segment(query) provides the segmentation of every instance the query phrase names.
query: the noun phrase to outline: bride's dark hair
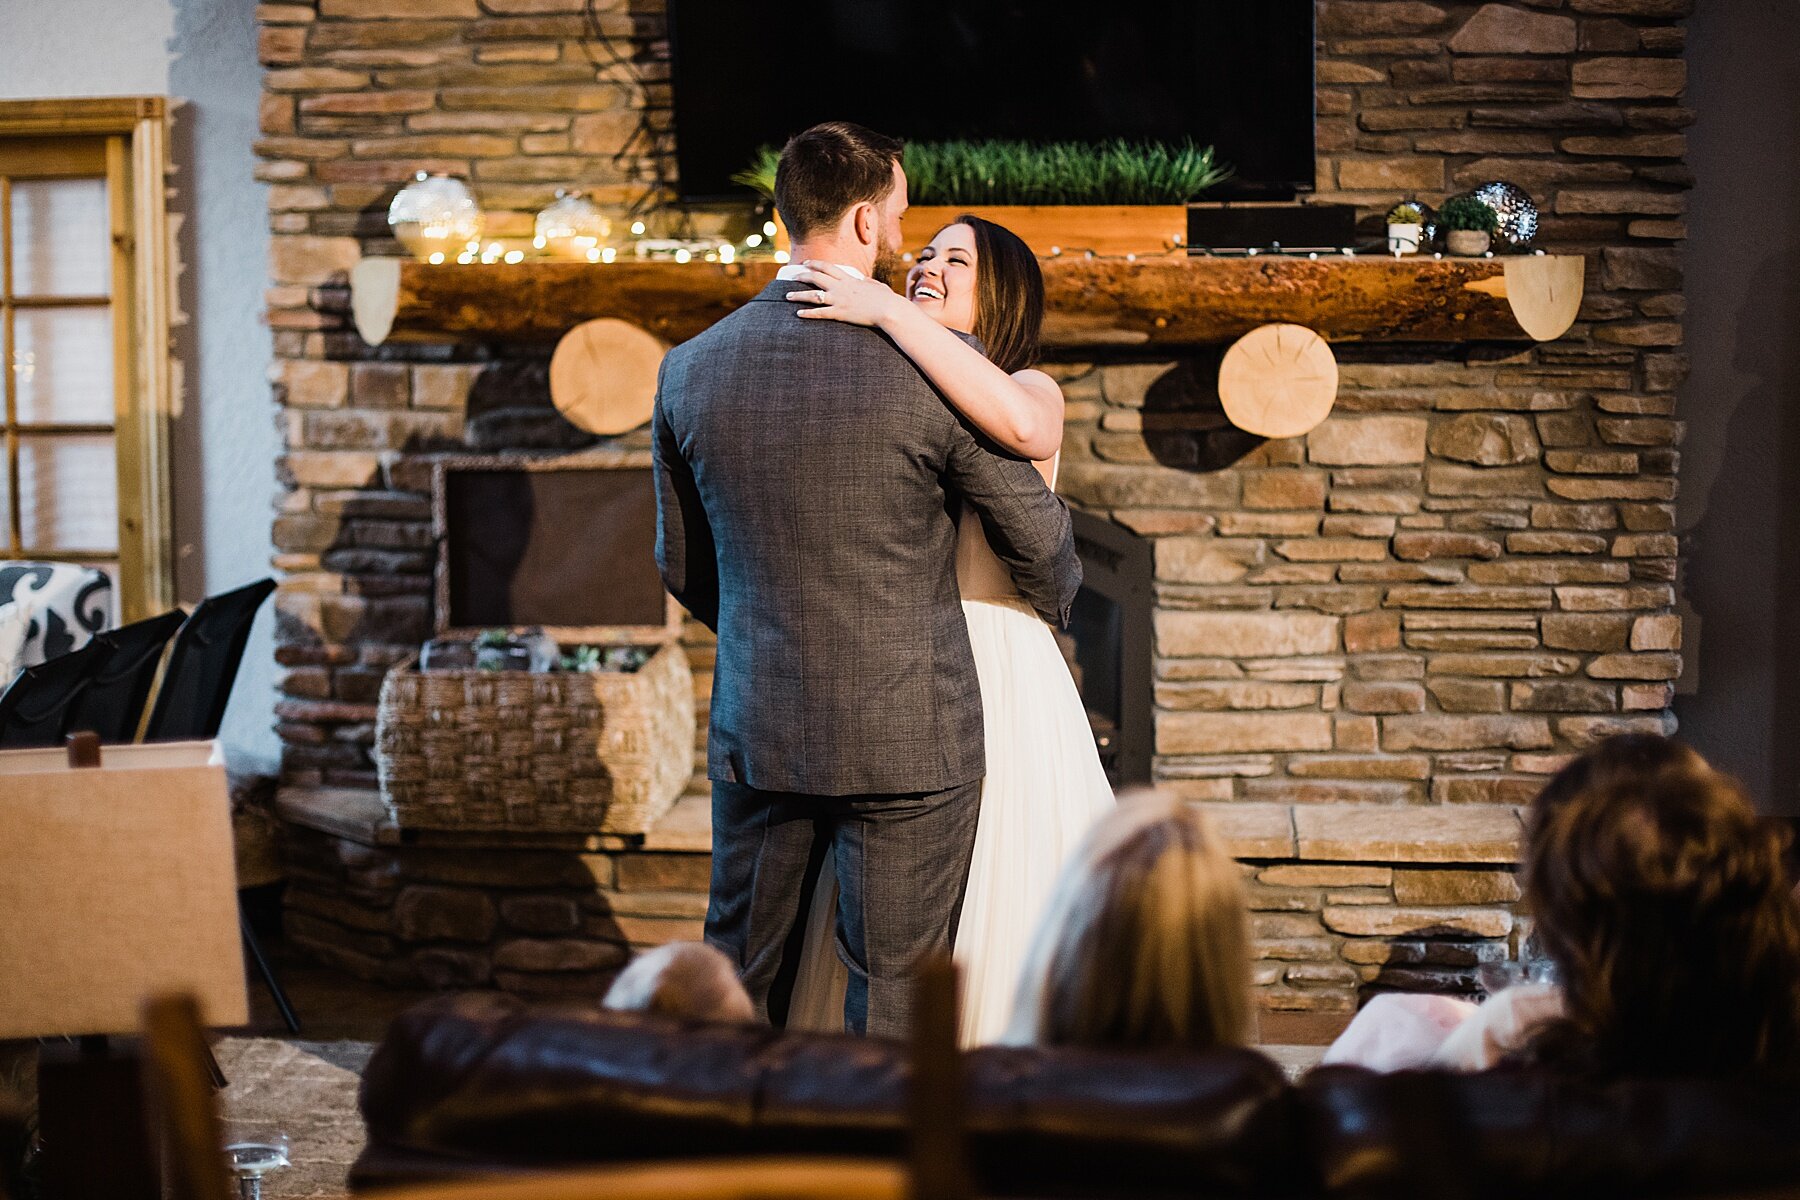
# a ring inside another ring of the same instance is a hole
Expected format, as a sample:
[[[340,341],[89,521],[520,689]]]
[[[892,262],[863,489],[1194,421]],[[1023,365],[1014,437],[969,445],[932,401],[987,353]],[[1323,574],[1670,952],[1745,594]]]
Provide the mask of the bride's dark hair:
[[[977,277],[974,334],[981,342],[991,362],[1010,373],[1030,366],[1037,361],[1044,306],[1044,287],[1041,269],[1029,246],[1006,227],[966,212],[951,223],[968,225],[974,236],[977,264]]]

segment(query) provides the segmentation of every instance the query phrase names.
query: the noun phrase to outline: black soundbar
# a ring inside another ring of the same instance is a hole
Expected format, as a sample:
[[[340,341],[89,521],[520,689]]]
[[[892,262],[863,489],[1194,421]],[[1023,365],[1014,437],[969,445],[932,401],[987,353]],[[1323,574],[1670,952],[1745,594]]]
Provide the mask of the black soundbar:
[[[1223,202],[1189,204],[1187,242],[1190,253],[1261,251],[1277,249],[1291,252],[1336,251],[1356,243],[1354,206],[1324,203]]]

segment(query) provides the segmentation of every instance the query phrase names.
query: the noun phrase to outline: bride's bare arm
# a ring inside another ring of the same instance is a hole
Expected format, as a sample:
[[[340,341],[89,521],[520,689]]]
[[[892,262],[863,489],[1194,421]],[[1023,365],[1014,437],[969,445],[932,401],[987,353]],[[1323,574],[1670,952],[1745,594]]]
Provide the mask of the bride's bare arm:
[[[812,306],[797,310],[802,318],[831,319],[880,328],[981,432],[1012,452],[1041,463],[1053,458],[1061,447],[1064,401],[1058,384],[1042,371],[1024,370],[1009,375],[949,329],[879,282],[852,278],[827,265],[811,265],[798,279],[823,298],[822,304],[807,290],[790,293],[788,299]]]

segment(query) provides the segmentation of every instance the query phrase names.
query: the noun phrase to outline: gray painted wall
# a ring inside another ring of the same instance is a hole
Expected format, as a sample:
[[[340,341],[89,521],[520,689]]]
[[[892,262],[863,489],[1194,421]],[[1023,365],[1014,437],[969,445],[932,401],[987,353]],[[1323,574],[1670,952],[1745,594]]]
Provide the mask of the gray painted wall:
[[[1693,369],[1680,397],[1680,415],[1688,424],[1680,475],[1679,527],[1684,535],[1684,594],[1696,617],[1686,631],[1696,691],[1676,698],[1683,736],[1717,764],[1739,775],[1764,808],[1800,816],[1800,78],[1800,7],[1791,0],[1716,0],[1698,4],[1689,24],[1690,105],[1698,111],[1687,157],[1698,179],[1689,197],[1685,333]]]
[[[253,176],[260,77],[251,0],[0,0],[0,100],[159,93],[172,100],[170,212],[176,221],[177,321],[175,340],[178,384],[172,430],[177,591],[184,605],[268,574],[275,459],[280,452],[266,380],[271,338],[260,320],[267,254],[265,189]],[[265,607],[249,645],[222,733],[234,769],[275,770],[279,748],[273,733],[272,611]]]

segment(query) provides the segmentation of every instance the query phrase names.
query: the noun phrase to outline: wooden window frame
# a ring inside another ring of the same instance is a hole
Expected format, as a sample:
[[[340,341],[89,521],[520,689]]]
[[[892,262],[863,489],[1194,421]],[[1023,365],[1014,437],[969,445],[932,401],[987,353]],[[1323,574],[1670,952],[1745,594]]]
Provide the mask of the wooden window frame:
[[[158,95],[83,99],[0,101],[0,139],[103,138],[112,254],[112,304],[126,310],[124,319],[114,319],[114,424],[119,530],[119,618],[126,623],[167,611],[174,606],[169,421],[173,401],[169,330],[170,239],[165,197],[168,164],[166,100]]]

